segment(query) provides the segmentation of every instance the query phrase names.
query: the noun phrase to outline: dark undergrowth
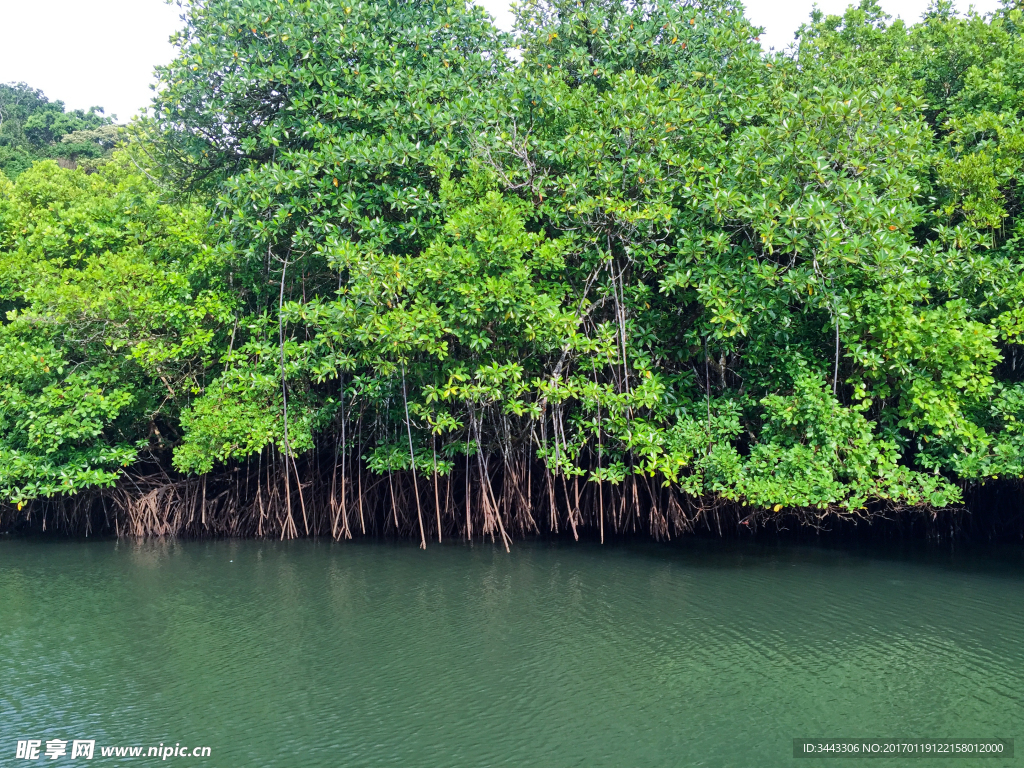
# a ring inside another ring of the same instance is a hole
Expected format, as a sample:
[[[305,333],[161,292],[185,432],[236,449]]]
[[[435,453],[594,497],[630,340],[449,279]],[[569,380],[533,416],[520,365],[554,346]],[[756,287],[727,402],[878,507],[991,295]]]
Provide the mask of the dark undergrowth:
[[[128,475],[114,488],[0,507],[0,534],[48,533],[68,537],[297,539],[315,537],[415,540],[423,546],[446,541],[488,540],[509,548],[515,540],[540,539],[604,542],[634,540],[670,541],[692,536],[725,539],[861,542],[964,542],[998,544],[1024,542],[1024,499],[1020,481],[998,481],[963,487],[965,505],[925,510],[877,503],[855,513],[841,509],[756,509],[721,498],[693,499],[662,483],[661,479],[634,475],[619,484],[585,482],[550,474],[541,462],[496,470],[474,460],[444,476],[413,476],[407,471],[375,476],[361,464],[303,463],[283,472],[280,454],[266,460],[246,462],[222,472],[184,477],[162,469],[143,475]]]

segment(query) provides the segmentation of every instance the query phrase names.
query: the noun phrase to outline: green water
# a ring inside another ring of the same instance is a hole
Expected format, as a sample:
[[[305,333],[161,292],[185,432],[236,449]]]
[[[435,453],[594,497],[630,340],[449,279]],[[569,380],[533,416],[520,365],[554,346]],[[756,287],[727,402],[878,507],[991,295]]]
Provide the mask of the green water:
[[[483,546],[412,547],[364,544],[222,542],[157,544],[5,541],[0,543],[0,765],[203,765],[229,768],[323,766],[479,767],[484,766],[683,766],[1024,765],[1024,560],[1018,557],[836,552],[806,547],[758,547],[695,542],[669,547],[515,546],[511,555]],[[1016,760],[794,760],[791,739],[804,736],[1018,738]],[[14,760],[17,739],[96,739],[95,760]],[[156,745],[160,743],[210,746],[209,758],[101,758],[100,745]]]

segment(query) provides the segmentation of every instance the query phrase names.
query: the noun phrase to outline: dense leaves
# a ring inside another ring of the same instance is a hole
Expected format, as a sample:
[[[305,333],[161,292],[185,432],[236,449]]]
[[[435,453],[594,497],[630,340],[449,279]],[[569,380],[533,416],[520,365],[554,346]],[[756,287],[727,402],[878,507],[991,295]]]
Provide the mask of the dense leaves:
[[[12,179],[29,168],[33,162],[43,158],[54,158],[72,166],[80,162],[87,164],[110,154],[117,141],[118,130],[113,117],[106,117],[100,107],[68,112],[61,101],[50,102],[41,92],[22,83],[0,84],[0,171]]]
[[[894,24],[869,0],[837,17],[815,13],[790,53],[765,55],[739,4],[553,0],[524,3],[513,42],[472,5],[326,0],[197,0],[188,6],[176,61],[162,71],[152,119],[138,124],[128,154],[158,182],[142,181],[120,160],[95,178],[41,164],[2,190],[0,281],[9,310],[2,342],[4,492],[14,501],[115,481],[117,468],[148,456],[183,473],[213,473],[256,457],[283,457],[303,489],[298,459],[328,452],[344,478],[354,462],[383,477],[413,479],[464,474],[466,535],[471,533],[469,484],[476,483],[486,532],[537,528],[532,501],[544,495],[551,529],[604,521],[605,488],[652,507],[650,530],[668,530],[658,499],[725,500],[764,516],[784,511],[854,515],[883,506],[943,507],[960,501],[960,484],[1024,475],[1024,393],[1016,370],[1024,317],[1024,233],[1020,193],[1024,164],[1024,16],[1012,3],[986,18],[937,3],[918,25]],[[581,508],[581,494],[602,506],[596,517]]]
[[[23,173],[13,185],[0,177],[0,304],[7,313],[0,334],[0,491],[14,502],[115,483],[121,467],[129,466],[149,444],[158,447],[173,436],[175,410],[202,386],[207,367],[216,361],[217,321],[227,321],[231,298],[212,288],[205,261],[207,214],[200,208],[163,205],[154,186],[130,172],[121,160],[106,165],[96,174],[61,169],[48,160]]]

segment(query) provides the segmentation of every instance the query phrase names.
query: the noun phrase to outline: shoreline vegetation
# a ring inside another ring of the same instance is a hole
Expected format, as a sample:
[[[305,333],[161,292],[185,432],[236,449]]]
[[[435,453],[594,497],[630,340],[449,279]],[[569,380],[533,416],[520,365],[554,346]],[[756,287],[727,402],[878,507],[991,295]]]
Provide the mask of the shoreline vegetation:
[[[98,111],[70,113],[24,85],[0,91],[0,158],[12,157],[0,187],[0,527],[128,536],[399,536],[429,542],[486,537],[507,547],[518,537],[554,534],[597,539],[796,527],[811,530],[899,522],[915,535],[1020,538],[1024,450],[1024,184],[1024,10],[1013,0],[991,15],[961,14],[941,0],[916,25],[894,21],[868,0],[836,17],[813,13],[789,51],[765,53],[737,2],[526,0],[509,35],[474,5],[377,0],[185,0],[175,61],[159,70],[149,115],[117,128]],[[69,141],[88,162],[54,162]],[[14,95],[36,106],[12,112]]]

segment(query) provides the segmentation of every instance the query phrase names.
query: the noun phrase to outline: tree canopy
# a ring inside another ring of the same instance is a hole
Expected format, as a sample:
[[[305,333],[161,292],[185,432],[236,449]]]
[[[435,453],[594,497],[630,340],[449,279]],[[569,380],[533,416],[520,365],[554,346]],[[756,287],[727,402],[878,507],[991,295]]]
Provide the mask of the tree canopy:
[[[50,102],[43,93],[23,83],[0,84],[0,171],[10,178],[15,178],[40,159],[51,158],[63,161],[67,164],[93,160],[109,155],[117,141],[118,130],[114,116],[105,116],[102,107],[92,107],[88,110],[66,111],[64,103],[60,101]]]
[[[967,485],[1024,476],[1024,390],[1016,364],[1023,331],[1024,14],[1014,1],[987,17],[937,2],[917,25],[894,22],[869,0],[835,17],[815,12],[790,51],[765,55],[738,2],[529,0],[520,7],[514,35],[503,34],[476,6],[390,0],[195,0],[187,6],[175,61],[161,70],[152,116],[136,124],[128,147],[96,177],[42,163],[0,189],[0,283],[4,301],[0,490],[17,505],[112,484],[139,499],[144,478],[160,477],[178,504],[202,494],[202,524],[145,508],[171,530],[207,530],[207,484],[218,483],[219,531],[350,534],[355,527],[430,535],[601,529],[671,535],[726,505],[747,520],[866,516],[883,509],[937,510],[959,503]]]

